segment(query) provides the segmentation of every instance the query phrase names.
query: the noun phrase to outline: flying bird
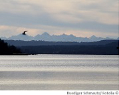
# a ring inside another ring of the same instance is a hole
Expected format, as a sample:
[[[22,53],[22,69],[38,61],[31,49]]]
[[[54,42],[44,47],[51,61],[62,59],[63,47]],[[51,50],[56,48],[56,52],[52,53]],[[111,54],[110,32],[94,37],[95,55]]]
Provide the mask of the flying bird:
[[[26,32],[25,30],[22,34],[22,35],[26,35],[27,30]]]

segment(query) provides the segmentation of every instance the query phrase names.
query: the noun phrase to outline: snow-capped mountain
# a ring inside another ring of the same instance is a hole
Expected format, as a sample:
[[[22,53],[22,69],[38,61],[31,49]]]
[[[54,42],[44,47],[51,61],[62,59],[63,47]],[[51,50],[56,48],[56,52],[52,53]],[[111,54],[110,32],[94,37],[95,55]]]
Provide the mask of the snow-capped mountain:
[[[50,41],[59,42],[57,41],[66,42],[90,42],[103,40],[112,39],[107,37],[107,38],[98,37],[94,36],[94,35],[88,38],[86,37],[77,37],[71,34],[72,35],[61,34],[63,35],[51,35],[46,32],[44,32],[44,33],[40,35],[41,34],[39,34],[34,37],[32,36],[19,34],[19,35],[8,37],[10,38],[5,38],[3,39],[12,40],[21,40],[28,41],[35,40],[40,41],[38,40],[46,41]]]
[[[34,40],[38,40],[49,41],[58,41],[67,42],[65,41],[72,42],[86,42],[99,41],[105,39],[105,38],[98,37],[94,36],[94,35],[89,38],[85,37],[77,37],[71,34],[72,35],[61,34],[63,35],[51,35],[46,32],[40,35],[36,35],[34,38]]]

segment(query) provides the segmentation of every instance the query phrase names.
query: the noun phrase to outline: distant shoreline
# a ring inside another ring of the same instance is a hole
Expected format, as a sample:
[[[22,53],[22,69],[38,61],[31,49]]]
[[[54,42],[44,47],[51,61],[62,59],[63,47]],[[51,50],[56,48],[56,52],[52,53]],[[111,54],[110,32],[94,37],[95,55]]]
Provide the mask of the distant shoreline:
[[[60,54],[56,53],[47,53],[35,54],[26,54],[22,53],[24,54],[20,53],[22,54],[0,54],[0,56],[9,56],[7,55],[12,56],[12,55],[15,56],[13,55],[18,56],[22,56],[35,55],[119,55],[119,54],[65,54],[61,53],[63,54],[58,53]]]
[[[5,40],[6,43],[11,46],[15,46],[17,49],[21,51],[22,52],[14,52],[10,54],[4,54],[4,53],[1,55],[29,55],[46,54],[59,54],[68,55],[66,54],[71,55],[118,55],[119,53],[119,48],[118,50],[119,44],[119,40],[105,40],[94,42],[83,42],[79,43],[77,42],[55,42],[39,41],[27,41],[11,40]]]

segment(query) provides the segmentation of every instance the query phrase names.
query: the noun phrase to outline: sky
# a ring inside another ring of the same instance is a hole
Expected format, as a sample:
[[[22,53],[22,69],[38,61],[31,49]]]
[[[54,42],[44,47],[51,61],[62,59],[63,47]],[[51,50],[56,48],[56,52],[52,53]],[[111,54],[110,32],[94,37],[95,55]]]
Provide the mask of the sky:
[[[65,34],[69,35],[72,34],[79,37],[89,37],[93,35],[100,37],[110,37],[114,38],[118,37],[118,10],[119,4],[118,6],[119,1],[117,0],[0,0],[0,37],[8,37],[22,33],[22,31],[27,30],[28,32],[27,34],[31,36],[35,36],[38,34],[42,34],[43,32],[47,32],[52,35],[54,34],[57,35]]]

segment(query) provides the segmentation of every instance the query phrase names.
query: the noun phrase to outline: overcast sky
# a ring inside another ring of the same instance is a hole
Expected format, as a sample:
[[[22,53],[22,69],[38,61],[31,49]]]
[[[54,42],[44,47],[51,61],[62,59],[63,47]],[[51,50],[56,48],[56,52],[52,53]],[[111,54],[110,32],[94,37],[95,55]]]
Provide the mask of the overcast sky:
[[[64,33],[70,35],[68,34],[72,34],[79,37],[89,37],[93,35],[103,37],[118,37],[118,0],[0,0],[0,37],[7,37],[20,34],[23,30],[28,30],[28,35],[30,35],[34,36],[38,34],[42,34],[43,32],[47,32],[50,34],[60,35]]]

